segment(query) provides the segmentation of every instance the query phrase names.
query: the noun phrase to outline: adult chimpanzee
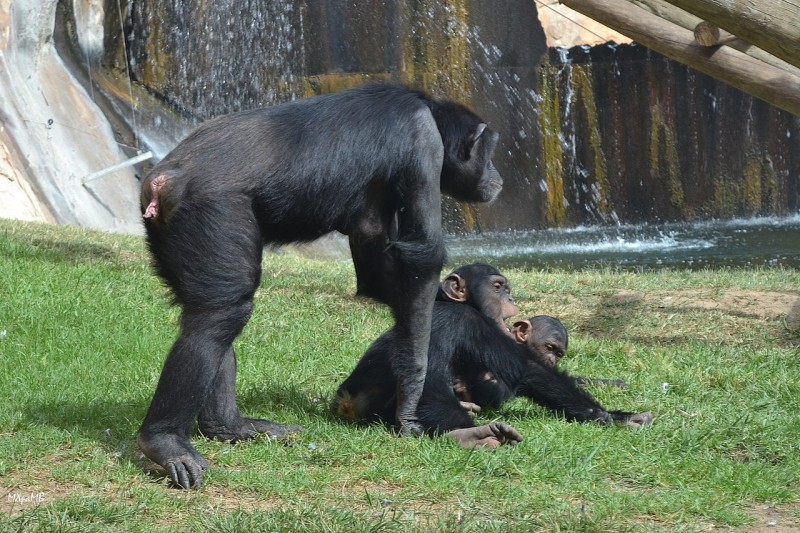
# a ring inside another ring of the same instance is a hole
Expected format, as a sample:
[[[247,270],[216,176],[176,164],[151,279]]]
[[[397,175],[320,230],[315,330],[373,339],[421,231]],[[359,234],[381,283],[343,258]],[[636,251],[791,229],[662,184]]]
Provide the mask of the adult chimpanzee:
[[[249,319],[260,278],[263,244],[312,240],[335,229],[349,236],[359,291],[390,305],[396,322],[390,359],[398,396],[395,417],[404,433],[422,433],[415,409],[423,388],[435,287],[445,254],[441,230],[440,191],[464,201],[491,201],[502,189],[502,181],[490,160],[499,136],[463,105],[399,86],[373,84],[338,93],[220,117],[202,124],[151,170],[144,181],[141,202],[148,242],[158,274],[167,282],[181,308],[180,334],[166,360],[154,397],[138,435],[139,446],[150,459],[163,466],[174,484],[183,488],[199,486],[207,463],[189,443],[189,429],[196,418],[203,436],[232,441],[250,438],[259,433],[278,437],[295,428],[263,420],[241,418],[235,397],[236,362],[232,344]]]
[[[461,403],[453,388],[456,379],[462,379],[473,396],[489,405],[497,405],[514,396],[524,396],[557,412],[563,413],[570,420],[637,426],[649,423],[653,419],[650,414],[606,410],[586,392],[578,388],[573,378],[556,367],[543,364],[529,352],[537,346],[535,342],[519,343],[509,334],[502,323],[504,313],[514,308],[505,279],[493,266],[477,264],[457,269],[440,285],[433,311],[427,374],[422,397],[418,406],[418,417],[429,434],[444,433],[451,435],[460,445],[468,447],[485,443],[486,427],[476,428],[469,412],[476,406]],[[395,397],[389,360],[396,338],[395,329],[391,329],[372,344],[351,374],[338,389],[332,408],[339,417],[354,421],[396,423],[394,416]],[[515,429],[505,426],[510,432],[495,435],[497,441],[508,440],[518,442]]]

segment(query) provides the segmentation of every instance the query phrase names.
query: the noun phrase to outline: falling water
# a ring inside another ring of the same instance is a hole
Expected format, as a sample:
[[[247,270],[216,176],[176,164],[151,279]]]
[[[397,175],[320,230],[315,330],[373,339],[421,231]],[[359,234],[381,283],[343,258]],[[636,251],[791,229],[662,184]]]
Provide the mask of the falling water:
[[[201,119],[233,111],[278,103],[303,95],[298,73],[302,72],[305,47],[303,35],[303,10],[294,2],[286,0],[247,0],[242,2],[172,3],[168,5],[145,1],[133,1],[129,20],[130,30],[128,35],[131,67],[137,79],[180,111]]]
[[[182,3],[132,0],[126,24],[129,59],[136,81],[185,116],[196,119],[343,89],[374,79],[407,83],[465,102],[502,135],[494,160],[505,181],[504,191],[492,205],[445,204],[445,225],[449,231],[464,233],[612,225],[649,224],[740,217],[784,215],[800,210],[800,120],[640,46],[609,44],[548,50],[534,2],[500,3],[459,0],[444,3],[434,0],[359,3],[264,0],[205,2],[189,8]],[[154,132],[171,126],[163,121],[149,125]],[[121,57],[112,48],[106,58]]]

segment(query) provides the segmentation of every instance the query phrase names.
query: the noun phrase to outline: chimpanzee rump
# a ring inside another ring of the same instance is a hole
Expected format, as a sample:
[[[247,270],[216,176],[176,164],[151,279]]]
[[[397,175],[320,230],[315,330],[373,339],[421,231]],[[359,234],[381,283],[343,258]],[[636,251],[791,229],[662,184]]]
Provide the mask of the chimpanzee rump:
[[[498,318],[502,324],[502,301],[510,298],[501,290],[491,289],[500,272],[487,265],[471,265],[457,269],[443,282],[434,305],[428,359],[428,370],[418,413],[422,425],[429,434],[449,433],[455,430],[475,427],[473,419],[454,391],[454,383],[457,378],[464,381],[473,398],[489,406],[496,406],[515,396],[524,396],[572,420],[581,422],[618,423],[636,427],[651,422],[652,416],[648,413],[633,413],[618,411],[607,411],[585,391],[578,388],[573,378],[556,367],[542,364],[538,356],[531,356],[531,344],[520,343],[498,326]],[[393,378],[389,360],[397,335],[392,328],[371,345],[354,370],[338,389],[332,408],[337,415],[351,421],[395,423]],[[458,280],[458,291],[443,289],[452,282],[454,274]],[[456,441],[460,444],[475,445],[468,438]],[[462,298],[453,301],[452,294],[464,294]]]
[[[140,204],[155,269],[171,288],[176,302],[182,307],[180,334],[166,360],[154,397],[139,433],[138,443],[148,457],[165,468],[174,484],[183,488],[199,486],[207,463],[189,443],[189,430],[195,419],[206,437],[235,441],[263,433],[277,437],[297,428],[241,417],[235,399],[236,362],[232,344],[249,319],[261,273],[262,245],[312,240],[335,229],[349,236],[359,291],[391,306],[395,320],[395,341],[388,356],[398,392],[396,419],[405,433],[421,433],[416,411],[425,376],[433,296],[445,254],[441,229],[440,191],[464,201],[490,201],[498,195],[503,183],[490,160],[499,136],[462,105],[399,86],[372,84],[343,92],[215,118],[199,126],[145,177]]]

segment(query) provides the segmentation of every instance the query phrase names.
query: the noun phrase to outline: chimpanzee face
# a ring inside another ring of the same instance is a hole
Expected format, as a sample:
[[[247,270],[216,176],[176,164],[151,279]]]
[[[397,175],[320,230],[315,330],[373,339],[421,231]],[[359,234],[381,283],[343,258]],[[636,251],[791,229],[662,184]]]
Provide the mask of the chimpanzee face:
[[[503,321],[519,312],[511,295],[511,283],[496,268],[490,265],[478,263],[461,267],[449,274],[441,284],[437,299],[456,302],[465,303],[473,307],[490,319],[497,321],[505,331]]]
[[[492,161],[492,157],[499,138],[498,134],[480,122],[462,142],[461,149],[455,154],[445,153],[445,159],[442,175],[441,188],[443,192],[459,200],[470,202],[490,202],[498,196],[503,186],[503,181]]]
[[[550,367],[555,367],[558,362],[564,356],[565,350],[562,340],[554,337],[544,338],[538,338],[531,336],[528,340],[527,345],[540,361],[544,365]]]
[[[519,321],[514,324],[510,333],[517,341],[526,345],[530,351],[533,360],[545,366],[555,367],[560,359],[564,356],[568,346],[568,334],[562,323],[553,317],[543,315],[539,315],[526,320]]]
[[[494,200],[502,190],[503,180],[491,161],[499,138],[499,134],[491,129],[475,114],[464,106],[453,102],[439,101],[435,114],[444,149],[444,155],[440,186],[442,192],[458,200],[470,202],[488,202]]]
[[[486,282],[487,286],[485,290],[490,290],[491,294],[485,295],[483,299],[486,305],[492,307],[493,318],[499,317],[503,320],[515,315],[520,311],[514,302],[511,293],[511,284],[503,275],[492,275],[487,278]]]

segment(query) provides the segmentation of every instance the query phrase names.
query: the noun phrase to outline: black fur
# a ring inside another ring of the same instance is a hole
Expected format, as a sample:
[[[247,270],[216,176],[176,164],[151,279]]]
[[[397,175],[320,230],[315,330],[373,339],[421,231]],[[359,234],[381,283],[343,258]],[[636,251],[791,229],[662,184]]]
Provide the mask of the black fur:
[[[313,240],[335,229],[349,236],[359,291],[391,306],[396,322],[391,362],[399,397],[395,417],[406,432],[420,432],[416,409],[424,380],[435,287],[445,254],[441,230],[440,190],[464,200],[493,200],[503,183],[490,161],[498,137],[465,107],[399,86],[372,84],[344,92],[215,118],[197,128],[148,174],[143,183],[141,206],[155,269],[172,289],[176,302],[182,306],[181,331],[165,363],[151,406],[140,430],[139,443],[146,455],[167,469],[174,484],[186,488],[200,484],[206,463],[188,442],[189,429],[196,418],[204,435],[229,440],[248,438],[261,431],[278,437],[290,429],[270,422],[241,418],[235,400],[235,356],[230,344],[248,322],[260,276],[263,244]]]
[[[431,434],[444,433],[455,429],[475,427],[473,419],[461,404],[454,390],[455,378],[464,379],[472,401],[483,407],[496,407],[516,396],[526,397],[571,420],[581,422],[624,423],[635,414],[619,411],[608,412],[564,371],[541,364],[531,353],[527,345],[518,343],[498,326],[497,318],[479,310],[493,308],[484,301],[488,296],[481,296],[481,280],[498,272],[493,267],[475,265],[455,270],[465,278],[475,299],[460,303],[449,301],[441,286],[434,305],[425,385],[418,409],[419,418],[426,432]],[[395,329],[390,329],[372,344],[349,376],[338,389],[332,408],[337,415],[348,420],[371,423],[381,421],[388,424],[396,424],[392,369],[389,361],[397,339]]]

